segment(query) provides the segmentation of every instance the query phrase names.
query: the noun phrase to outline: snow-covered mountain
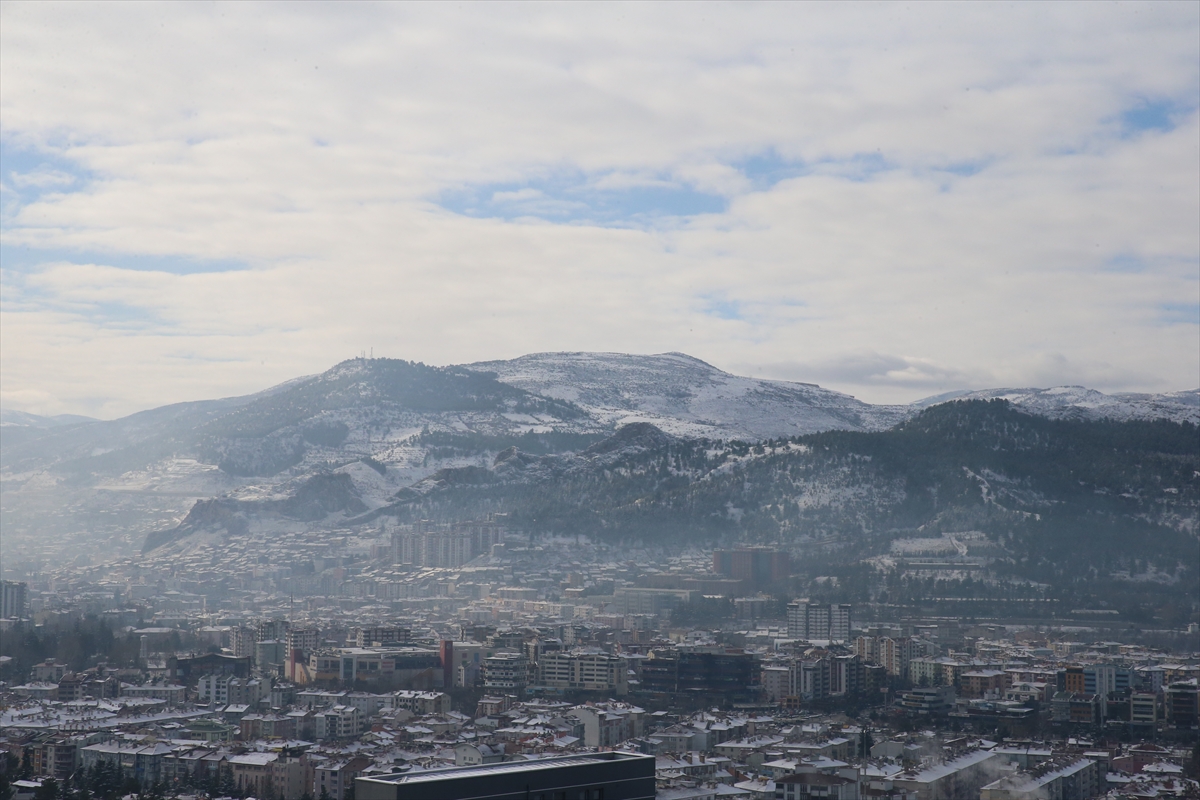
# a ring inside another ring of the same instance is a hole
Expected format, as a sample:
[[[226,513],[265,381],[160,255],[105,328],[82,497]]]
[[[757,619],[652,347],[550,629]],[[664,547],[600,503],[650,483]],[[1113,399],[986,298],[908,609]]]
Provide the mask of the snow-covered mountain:
[[[1022,410],[1050,418],[1164,419],[1200,423],[1200,390],[1163,395],[1108,395],[1078,387],[987,391],[947,395],[904,406],[872,405],[816,385],[739,377],[684,354],[548,353],[454,367],[436,367],[389,359],[355,359],[249,396],[175,404],[110,421],[53,420],[6,411],[0,434],[0,490],[5,519],[6,550],[49,563],[97,546],[112,554],[138,552],[148,533],[174,528],[201,499],[222,498],[238,510],[277,516],[285,526],[329,527],[364,508],[380,510],[406,489],[477,478],[481,470],[499,475],[530,467],[529,457],[579,453],[631,423],[648,423],[681,440],[708,439],[754,441],[836,430],[867,432],[886,430],[919,414],[923,408],[954,399],[1005,398]],[[356,502],[311,503],[302,498],[324,484],[313,477],[341,475],[333,486]]]
[[[43,416],[11,409],[0,409],[0,427],[22,427],[44,429],[96,421],[93,418],[79,415],[66,414],[51,416]]]
[[[952,400],[989,399],[1004,399],[1027,413],[1056,419],[1167,420],[1200,424],[1200,389],[1158,394],[1121,393],[1110,395],[1080,386],[1061,386],[1044,389],[1032,388],[1004,388],[950,393],[924,399],[913,404],[913,408],[923,408]]]
[[[793,436],[835,429],[866,431],[887,429],[915,412],[907,406],[870,405],[847,395],[809,384],[748,378],[726,373],[700,360],[681,353],[642,355],[567,352],[531,354],[507,361],[482,362],[466,365],[470,369],[494,373],[501,382],[541,396],[572,402],[609,427],[645,421],[677,436],[756,440]]]

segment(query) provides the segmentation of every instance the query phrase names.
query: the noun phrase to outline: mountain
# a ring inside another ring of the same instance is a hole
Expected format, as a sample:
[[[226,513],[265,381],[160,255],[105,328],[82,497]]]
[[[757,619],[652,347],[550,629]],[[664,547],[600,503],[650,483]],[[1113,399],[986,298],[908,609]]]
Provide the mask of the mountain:
[[[1052,585],[1105,596],[1160,590],[1174,596],[1200,591],[1200,480],[1200,429],[1188,422],[1051,419],[1024,413],[1005,400],[965,400],[936,405],[885,432],[834,431],[750,444],[672,437],[643,422],[627,426],[608,439],[578,453],[531,457],[505,452],[488,471],[477,469],[469,482],[433,476],[399,493],[391,505],[375,511],[405,521],[503,509],[515,526],[534,531],[566,531],[614,541],[685,544],[750,541],[805,548],[807,568],[833,570],[887,556],[892,543],[910,537],[974,537],[989,549],[993,572],[1018,585]]]
[[[6,556],[47,564],[97,551],[107,556],[138,553],[153,532],[156,540],[179,527],[199,501],[230,501],[233,517],[277,520],[278,528],[324,526],[385,512],[407,496],[437,498],[461,490],[467,505],[495,490],[559,491],[552,474],[607,492],[623,485],[634,499],[647,488],[635,473],[613,472],[602,486],[587,484],[590,468],[625,453],[665,446],[658,436],[725,453],[750,446],[732,443],[824,434],[855,435],[887,432],[921,415],[922,406],[874,406],[814,385],[738,377],[684,354],[638,355],[583,353],[548,353],[462,366],[438,367],[392,359],[353,359],[252,395],[176,404],[109,421],[42,418],[7,411],[0,433],[0,506],[4,512]],[[993,390],[1018,407],[1050,419],[1200,420],[1200,391],[1154,396],[1100,394],[1083,389]],[[892,491],[881,483],[866,494]],[[337,476],[318,493],[323,476]],[[287,512],[289,497],[302,512]],[[189,529],[210,529],[192,519]]]
[[[96,421],[86,416],[68,414],[51,416],[42,416],[9,409],[0,409],[0,444],[9,446],[43,436],[48,429],[79,425]]]
[[[305,482],[327,472],[348,475],[365,510],[385,504],[393,493],[437,470],[490,459],[497,451],[521,442],[527,449],[585,446],[604,436],[605,429],[580,409],[566,402],[534,395],[473,370],[386,359],[352,359],[315,376],[299,378],[255,395],[172,405],[117,420],[48,428],[25,438],[9,437],[7,426],[0,440],[0,499],[5,519],[5,558],[17,557],[40,563],[75,558],[97,550],[109,555],[138,553],[149,534],[174,528],[198,501],[217,498],[241,501],[279,500],[296,495]],[[326,517],[312,512],[299,521],[314,525],[326,524]]]
[[[495,375],[501,382],[541,396],[571,402],[608,426],[648,421],[666,432],[681,436],[755,440],[832,430],[883,430],[912,415],[907,406],[873,406],[846,395],[811,384],[756,379],[731,375],[687,354],[633,355],[614,353],[539,353],[504,361],[478,362],[465,367]]]
[[[43,429],[96,421],[93,418],[79,415],[66,414],[47,417],[10,409],[0,409],[0,427],[26,427]]]
[[[966,508],[1010,520],[1082,510],[1175,529],[1194,537],[1200,534],[1200,432],[1191,422],[1054,420],[1024,413],[1005,401],[965,400],[937,405],[884,432],[834,431],[755,443],[725,442],[673,437],[647,423],[627,424],[610,437],[577,453],[530,456],[514,448],[499,455],[489,469],[474,467],[469,481],[437,473],[398,493],[388,511],[403,516],[444,516],[448,507],[501,506],[531,527],[548,526],[627,539],[669,526],[696,536],[719,536],[734,530],[774,536],[816,536],[884,529],[936,528]]]
[[[1109,395],[1079,386],[1061,386],[1045,389],[1030,388],[1020,389],[996,389],[955,392],[924,399],[913,404],[916,408],[923,408],[953,399],[972,400],[1002,399],[1029,413],[1056,419],[1167,420],[1200,424],[1200,389],[1162,394],[1124,393]]]

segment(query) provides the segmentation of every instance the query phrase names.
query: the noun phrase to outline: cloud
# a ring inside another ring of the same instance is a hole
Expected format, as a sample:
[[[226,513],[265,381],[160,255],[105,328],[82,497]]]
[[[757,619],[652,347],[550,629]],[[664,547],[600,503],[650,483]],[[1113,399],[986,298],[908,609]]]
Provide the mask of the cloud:
[[[10,174],[9,180],[13,186],[19,189],[29,187],[41,189],[49,187],[60,187],[72,185],[76,182],[76,177],[66,172],[54,170],[38,170],[30,173],[14,173]]]
[[[843,385],[861,386],[868,385],[900,385],[906,388],[937,388],[968,385],[972,377],[958,369],[937,364],[929,360],[865,351],[845,354],[812,362],[787,362],[759,365],[747,368],[787,380],[821,380]]]
[[[446,364],[554,349],[690,352],[714,363],[831,385],[873,400],[912,399],[939,389],[1091,382],[1099,388],[1175,389],[1200,385],[1200,336],[1190,308],[1200,304],[1200,121],[1196,112],[1199,10],[1188,4],[1002,6],[724,5],[695,13],[672,6],[551,6],[261,5],[68,6],[38,3],[0,6],[0,103],[5,151],[21,153],[20,168],[4,174],[1,337],[4,406],[112,416],[163,402],[256,390],[374,346],[376,353]]]

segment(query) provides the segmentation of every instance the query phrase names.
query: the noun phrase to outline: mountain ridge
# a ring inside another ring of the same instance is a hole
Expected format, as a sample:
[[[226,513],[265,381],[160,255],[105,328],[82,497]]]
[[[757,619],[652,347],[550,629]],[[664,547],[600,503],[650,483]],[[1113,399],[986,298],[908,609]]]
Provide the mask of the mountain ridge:
[[[315,476],[330,473],[349,475],[363,516],[394,504],[401,492],[437,493],[438,486],[479,485],[483,479],[567,468],[575,455],[633,425],[652,426],[670,439],[721,442],[780,440],[837,431],[862,434],[890,430],[923,412],[915,406],[875,406],[812,384],[762,380],[733,375],[686,354],[551,353],[442,368],[392,359],[350,359],[320,374],[294,379],[254,395],[174,404],[113,420],[33,428],[5,425],[0,441],[0,481],[7,533],[17,552],[46,552],[48,558],[63,558],[94,541],[110,542],[114,552],[137,553],[150,533],[177,527],[197,501],[218,498],[255,502],[288,498]],[[1078,387],[1070,390],[988,390],[1048,419],[1137,419],[1154,415],[1200,421],[1200,391],[1150,396],[1107,396]],[[330,525],[317,503],[299,524]]]

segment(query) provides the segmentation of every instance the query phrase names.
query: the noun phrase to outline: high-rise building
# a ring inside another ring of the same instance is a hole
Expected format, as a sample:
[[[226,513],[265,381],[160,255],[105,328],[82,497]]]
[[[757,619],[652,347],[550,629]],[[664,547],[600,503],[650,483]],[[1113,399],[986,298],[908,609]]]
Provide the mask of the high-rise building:
[[[910,664],[916,655],[917,647],[913,640],[908,637],[870,636],[860,636],[854,642],[855,653],[866,663],[884,667],[887,675],[905,679],[910,678]]]
[[[7,619],[15,617],[21,617],[25,616],[28,599],[27,583],[4,580],[0,586],[0,618]]]
[[[523,653],[511,652],[501,652],[486,658],[483,663],[484,688],[490,692],[519,693],[523,691],[528,681],[528,663]]]
[[[713,569],[717,574],[744,581],[752,587],[764,586],[783,579],[791,574],[789,553],[766,547],[747,547],[730,550],[715,550],[713,558]]]
[[[1200,720],[1200,689],[1196,679],[1172,682],[1165,691],[1166,718],[1175,726],[1181,728],[1189,728],[1195,726]]]
[[[255,641],[276,640],[285,640],[290,625],[288,621],[283,619],[260,620],[255,629]]]
[[[807,659],[796,658],[788,665],[787,692],[789,696],[812,700],[832,696],[856,695],[864,689],[863,664],[857,655],[842,655]]]
[[[850,640],[851,622],[851,604],[831,604],[830,609],[830,633],[828,638],[834,641],[840,641],[844,642]]]
[[[850,635],[851,625],[851,606],[847,604],[826,604],[814,603],[806,599],[792,601],[788,607],[788,632],[789,638],[816,640],[847,641]]]
[[[433,567],[452,568],[459,567],[479,556],[490,553],[492,546],[501,542],[507,529],[493,520],[445,524],[422,521],[406,529],[394,531],[392,535],[392,560],[396,563]]]
[[[286,640],[289,651],[294,650],[298,650],[302,651],[306,654],[318,648],[320,641],[320,631],[316,628],[295,628],[288,630],[286,636]]]
[[[230,634],[230,648],[234,656],[240,658],[253,656],[254,652],[254,647],[258,640],[257,634],[255,630],[245,627],[235,627]]]

